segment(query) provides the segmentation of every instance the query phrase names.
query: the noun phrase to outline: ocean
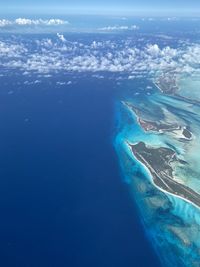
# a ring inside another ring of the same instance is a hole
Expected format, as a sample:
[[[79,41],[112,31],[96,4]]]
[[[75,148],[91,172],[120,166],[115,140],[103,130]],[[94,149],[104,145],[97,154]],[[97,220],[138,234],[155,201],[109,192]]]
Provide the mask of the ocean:
[[[138,267],[147,266],[150,261],[153,267],[160,266],[154,252],[147,239],[136,207],[133,202],[127,185],[123,181],[116,154],[113,145],[113,140],[115,128],[115,115],[114,110],[116,90],[116,86],[113,81],[105,80],[98,80],[89,76],[85,77],[80,76],[75,85],[57,87],[54,81],[44,80],[39,84],[29,85],[17,85],[21,77],[10,80],[3,80],[0,93],[0,190],[0,211],[1,215],[0,226],[0,266],[35,266],[33,267],[68,266],[73,267],[93,266],[98,267],[115,266]]]

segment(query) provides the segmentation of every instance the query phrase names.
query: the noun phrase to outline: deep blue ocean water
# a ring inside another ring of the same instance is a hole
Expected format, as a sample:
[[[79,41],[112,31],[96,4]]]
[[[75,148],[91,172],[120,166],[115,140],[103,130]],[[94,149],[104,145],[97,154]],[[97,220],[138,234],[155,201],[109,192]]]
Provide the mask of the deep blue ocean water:
[[[0,215],[0,266],[5,267],[62,267],[66,266],[73,267],[133,267],[160,266],[154,252],[148,242],[127,185],[122,181],[118,160],[113,146],[114,124],[115,119],[114,108],[116,88],[114,81],[93,79],[79,78],[78,82],[67,87],[56,88],[54,83],[50,84],[44,81],[40,84],[29,86],[18,85],[11,80],[4,84],[0,92]],[[8,93],[12,89],[12,94]]]

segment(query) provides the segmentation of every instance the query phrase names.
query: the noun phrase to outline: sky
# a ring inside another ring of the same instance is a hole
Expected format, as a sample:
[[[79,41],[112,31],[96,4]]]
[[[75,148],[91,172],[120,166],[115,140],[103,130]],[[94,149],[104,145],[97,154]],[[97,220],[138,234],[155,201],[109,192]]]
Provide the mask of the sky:
[[[196,16],[200,15],[200,0],[169,0],[165,1],[161,0],[95,0],[29,0],[0,0],[0,14],[17,13],[41,13],[45,14],[49,13],[60,14],[75,13],[80,14],[116,14],[123,15],[127,14],[134,15],[177,15]]]

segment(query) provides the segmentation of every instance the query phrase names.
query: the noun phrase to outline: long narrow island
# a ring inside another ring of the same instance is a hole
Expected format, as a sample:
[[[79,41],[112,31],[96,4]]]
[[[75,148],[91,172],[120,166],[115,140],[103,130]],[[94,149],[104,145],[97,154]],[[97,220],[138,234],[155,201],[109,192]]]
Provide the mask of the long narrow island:
[[[134,145],[130,145],[132,152],[139,162],[145,165],[152,175],[154,184],[161,189],[184,199],[190,202],[199,207],[200,207],[200,195],[190,188],[186,186],[175,181],[173,175],[173,169],[172,164],[175,163],[184,164],[188,164],[185,161],[178,159],[176,153],[171,149],[163,147],[155,148],[147,146],[144,142],[140,142]]]

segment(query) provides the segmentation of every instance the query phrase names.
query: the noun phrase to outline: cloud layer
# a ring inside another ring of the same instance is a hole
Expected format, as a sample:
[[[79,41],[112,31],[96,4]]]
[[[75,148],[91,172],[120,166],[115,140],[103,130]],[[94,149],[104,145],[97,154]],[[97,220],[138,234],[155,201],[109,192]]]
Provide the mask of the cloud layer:
[[[167,45],[165,46],[153,43],[141,43],[138,45],[138,41],[133,40],[128,37],[122,40],[95,40],[86,42],[68,40],[67,36],[59,33],[51,38],[26,39],[22,39],[18,37],[5,39],[0,40],[0,69],[14,69],[23,71],[25,73],[33,72],[45,75],[49,73],[61,71],[68,72],[101,72],[124,73],[133,78],[142,75],[153,75],[157,72],[171,68],[179,72],[193,73],[199,69],[200,59],[200,44],[180,44],[178,48],[173,48]],[[22,20],[20,23],[24,23]]]

